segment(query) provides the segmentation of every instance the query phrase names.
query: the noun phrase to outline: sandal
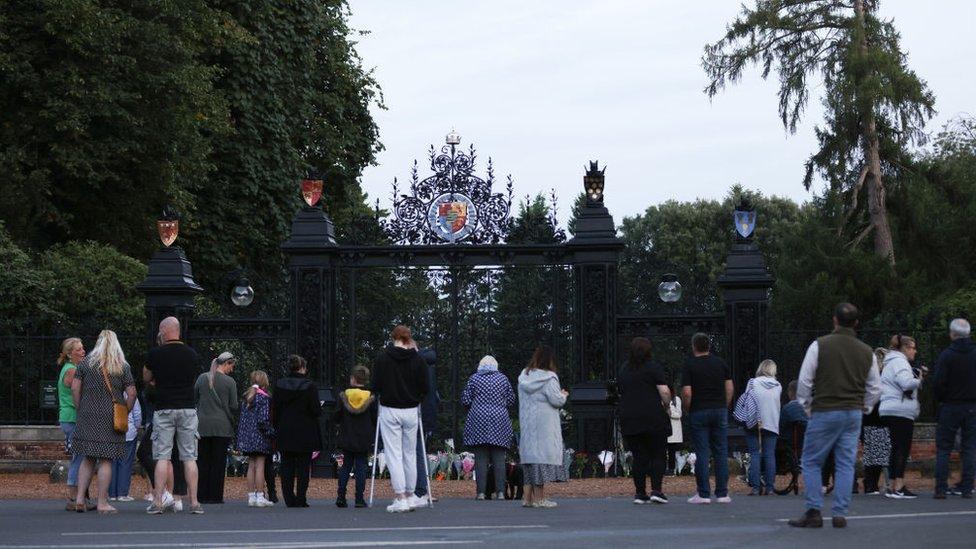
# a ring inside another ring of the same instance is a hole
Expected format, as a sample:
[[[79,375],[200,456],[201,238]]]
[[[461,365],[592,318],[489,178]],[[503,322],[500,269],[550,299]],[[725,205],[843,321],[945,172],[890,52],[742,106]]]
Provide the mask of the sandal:
[[[109,508],[111,509],[98,510],[98,514],[101,515],[108,515],[117,514],[118,510],[114,508]]]
[[[79,513],[83,513],[88,510],[86,504],[70,503],[66,509],[72,511]]]

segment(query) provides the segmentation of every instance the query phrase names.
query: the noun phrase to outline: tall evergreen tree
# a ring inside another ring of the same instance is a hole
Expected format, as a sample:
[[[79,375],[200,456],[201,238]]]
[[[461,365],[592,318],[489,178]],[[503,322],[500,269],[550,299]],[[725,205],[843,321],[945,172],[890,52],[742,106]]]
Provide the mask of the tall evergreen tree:
[[[739,17],[728,27],[725,36],[714,44],[706,45],[702,63],[710,81],[705,91],[711,98],[728,84],[738,81],[747,67],[758,64],[765,79],[775,70],[779,78],[779,113],[785,128],[794,133],[810,97],[814,79],[820,78],[824,83],[822,101],[826,110],[825,124],[816,129],[820,149],[807,161],[804,185],[809,189],[815,172],[825,177],[844,210],[837,223],[837,234],[854,233],[851,244],[856,245],[873,232],[875,253],[895,265],[895,251],[886,203],[886,188],[882,179],[898,169],[909,145],[924,141],[923,124],[933,115],[934,98],[924,82],[909,67],[900,46],[900,37],[892,22],[878,17],[879,0],[757,0],[753,8],[744,7]]]

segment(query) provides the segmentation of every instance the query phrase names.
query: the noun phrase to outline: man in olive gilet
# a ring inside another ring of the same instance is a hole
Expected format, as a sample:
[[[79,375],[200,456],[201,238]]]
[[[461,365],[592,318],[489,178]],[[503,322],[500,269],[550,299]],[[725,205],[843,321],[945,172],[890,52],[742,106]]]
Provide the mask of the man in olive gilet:
[[[802,517],[788,522],[793,527],[822,527],[821,509],[823,502],[821,470],[827,457],[834,451],[836,468],[832,512],[833,527],[844,528],[854,480],[854,469],[863,412],[867,414],[880,399],[880,382],[879,367],[871,348],[856,338],[855,329],[858,325],[859,311],[853,304],[841,303],[836,307],[833,318],[834,332],[815,340],[808,349],[799,373],[797,397],[810,417],[805,436],[802,459],[802,469],[807,510]]]

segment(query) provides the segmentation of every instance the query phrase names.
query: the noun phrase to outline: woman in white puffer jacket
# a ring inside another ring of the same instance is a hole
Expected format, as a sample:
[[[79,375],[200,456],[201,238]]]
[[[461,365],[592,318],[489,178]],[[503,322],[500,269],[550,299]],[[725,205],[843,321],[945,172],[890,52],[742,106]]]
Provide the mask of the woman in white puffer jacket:
[[[918,390],[922,381],[922,374],[916,377],[910,363],[916,357],[917,349],[915,338],[907,336],[897,335],[892,338],[889,351],[885,357],[881,378],[882,392],[879,407],[879,415],[889,430],[891,442],[891,450],[889,466],[889,488],[884,496],[894,499],[913,499],[918,496],[903,486],[905,467],[911,450],[914,422],[919,414]]]

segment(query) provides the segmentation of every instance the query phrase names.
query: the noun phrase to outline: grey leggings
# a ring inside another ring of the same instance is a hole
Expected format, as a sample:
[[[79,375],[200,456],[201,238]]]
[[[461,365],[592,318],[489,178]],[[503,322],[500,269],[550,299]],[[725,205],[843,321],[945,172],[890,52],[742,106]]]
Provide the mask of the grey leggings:
[[[485,494],[487,486],[489,456],[494,469],[495,488],[494,493],[504,493],[506,481],[506,466],[505,462],[506,454],[506,448],[492,445],[479,445],[472,448],[475,458],[477,494]]]

